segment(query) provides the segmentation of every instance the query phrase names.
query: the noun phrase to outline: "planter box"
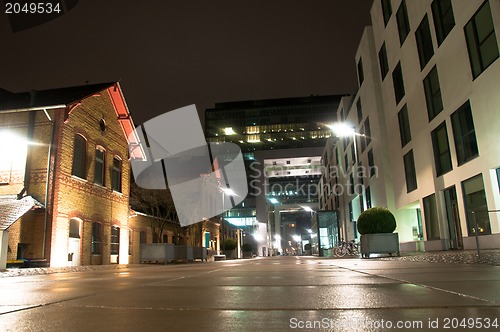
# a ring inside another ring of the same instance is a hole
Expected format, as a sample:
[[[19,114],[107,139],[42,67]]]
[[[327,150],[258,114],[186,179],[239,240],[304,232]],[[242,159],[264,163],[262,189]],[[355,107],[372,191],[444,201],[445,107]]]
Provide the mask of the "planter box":
[[[161,243],[145,244],[144,243],[140,245],[140,262],[157,262],[166,263],[170,261],[174,260],[174,244]]]
[[[176,260],[180,260],[193,261],[194,259],[193,251],[193,247],[186,245],[178,245],[174,246],[174,259]]]
[[[380,233],[376,234],[369,234],[361,235],[360,239],[361,251],[361,256],[369,258],[371,254],[388,254],[392,256],[392,254],[396,254],[400,257],[399,240],[398,233]]]
[[[207,249],[203,247],[193,247],[193,257],[195,260],[198,259],[203,261],[207,261]]]

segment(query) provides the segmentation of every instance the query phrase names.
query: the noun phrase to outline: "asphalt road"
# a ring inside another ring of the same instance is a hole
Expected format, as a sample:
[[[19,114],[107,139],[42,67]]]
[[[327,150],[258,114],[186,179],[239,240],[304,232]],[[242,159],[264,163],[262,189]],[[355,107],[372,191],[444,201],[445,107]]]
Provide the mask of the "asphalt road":
[[[356,259],[330,259],[286,256],[233,261],[155,266],[144,266],[133,268],[0,278],[0,331],[275,331],[298,330],[369,331],[403,330],[408,331],[474,330],[491,331],[500,329],[500,270],[498,266]]]

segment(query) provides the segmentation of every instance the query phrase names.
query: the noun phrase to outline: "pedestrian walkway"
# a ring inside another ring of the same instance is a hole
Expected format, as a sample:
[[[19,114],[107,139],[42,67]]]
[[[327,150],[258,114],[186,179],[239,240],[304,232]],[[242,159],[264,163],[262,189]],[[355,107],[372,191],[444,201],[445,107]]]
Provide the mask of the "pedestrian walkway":
[[[457,250],[425,252],[411,252],[401,253],[401,257],[386,257],[381,259],[388,260],[398,260],[418,262],[452,263],[475,264],[484,264],[500,266],[500,249],[489,249],[480,251],[480,258],[476,250]]]

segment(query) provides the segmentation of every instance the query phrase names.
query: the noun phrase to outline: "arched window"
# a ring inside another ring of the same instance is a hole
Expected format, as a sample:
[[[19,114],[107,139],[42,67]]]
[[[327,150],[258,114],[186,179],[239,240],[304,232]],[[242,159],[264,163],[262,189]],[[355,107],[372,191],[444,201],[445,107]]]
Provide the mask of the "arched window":
[[[113,159],[112,178],[112,188],[114,191],[121,192],[122,190],[122,180],[121,182],[122,174],[122,161],[119,157],[115,156]]]
[[[119,253],[120,230],[120,228],[118,227],[112,226],[111,228],[110,247],[110,254],[113,255],[118,255]]]
[[[105,151],[103,147],[97,146],[95,152],[95,168],[94,181],[95,183],[100,185],[104,185],[105,177]]]
[[[91,253],[94,254],[101,254],[101,224],[97,222],[93,222],[92,225],[91,246]]]
[[[77,219],[72,218],[71,220],[70,218],[69,233],[69,237],[72,238],[80,238],[80,221]]]
[[[84,137],[78,134],[76,134],[74,140],[73,162],[72,167],[72,174],[85,180],[85,172],[86,150],[86,141]]]

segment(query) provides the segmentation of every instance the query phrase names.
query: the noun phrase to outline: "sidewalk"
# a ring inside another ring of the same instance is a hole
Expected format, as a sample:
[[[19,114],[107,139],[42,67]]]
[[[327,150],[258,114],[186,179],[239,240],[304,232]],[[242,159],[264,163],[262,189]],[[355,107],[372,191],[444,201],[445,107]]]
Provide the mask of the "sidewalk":
[[[474,264],[485,264],[497,266],[500,266],[500,249],[485,249],[480,251],[480,258],[478,258],[476,250],[445,251],[421,252],[407,252],[401,253],[401,257],[379,257],[379,259],[388,260],[399,260],[417,262],[449,263]]]

